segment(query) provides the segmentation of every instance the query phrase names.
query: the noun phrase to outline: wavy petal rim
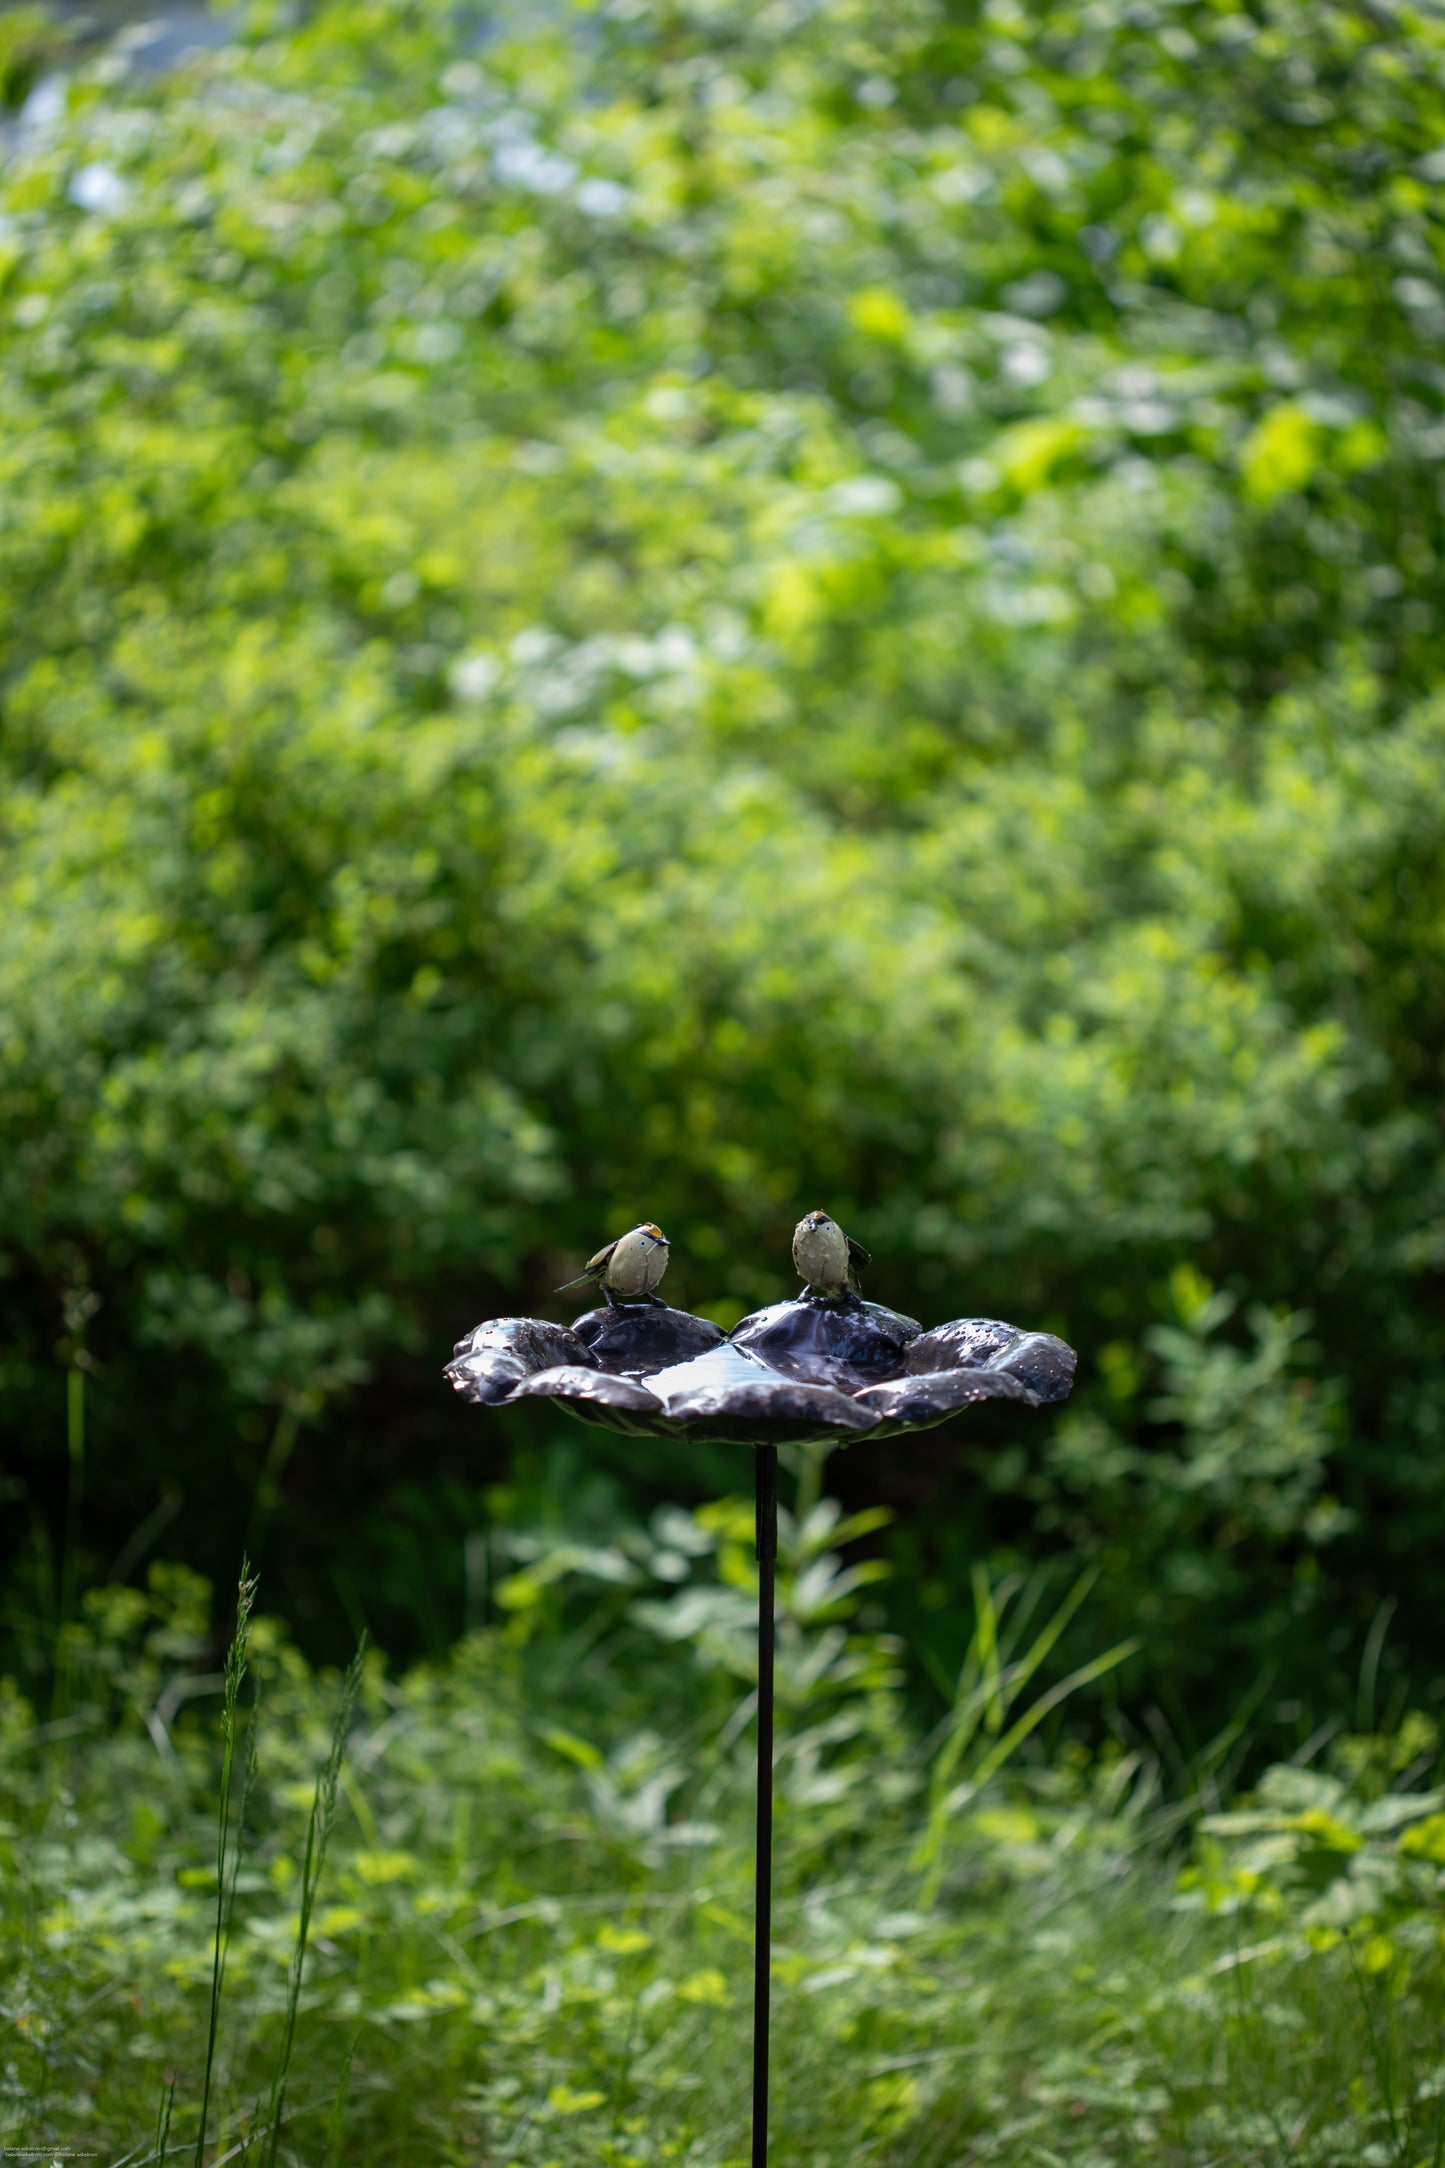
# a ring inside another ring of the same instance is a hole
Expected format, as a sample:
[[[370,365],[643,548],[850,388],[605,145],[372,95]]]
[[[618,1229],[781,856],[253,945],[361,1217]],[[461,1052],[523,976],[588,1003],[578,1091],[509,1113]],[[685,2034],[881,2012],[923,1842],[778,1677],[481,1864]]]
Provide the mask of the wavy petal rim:
[[[561,1365],[534,1374],[522,1380],[509,1396],[512,1401],[527,1397],[537,1397],[600,1405],[654,1416],[663,1414],[662,1404],[640,1381],[592,1368],[575,1365]]]
[[[563,1364],[593,1368],[595,1360],[584,1343],[570,1328],[535,1319],[508,1317],[485,1321],[455,1345],[453,1359],[442,1372],[465,1400],[491,1406],[507,1400],[520,1382],[541,1370]]]
[[[993,1399],[1005,1399],[1037,1405],[1035,1398],[1019,1379],[1002,1370],[955,1370],[929,1373],[926,1377],[900,1379],[870,1386],[857,1396],[856,1403],[875,1411],[878,1419],[901,1428],[932,1424],[965,1407]]]
[[[464,1399],[488,1406],[542,1398],[585,1421],[634,1435],[755,1444],[794,1442],[847,1443],[855,1436],[892,1437],[935,1424],[988,1399],[1038,1406],[1062,1401],[1071,1389],[1077,1357],[1062,1339],[990,1319],[957,1319],[926,1332],[913,1320],[851,1295],[843,1298],[803,1297],[751,1314],[727,1337],[711,1321],[661,1305],[620,1305],[587,1312],[570,1327],[520,1317],[486,1321],[460,1342],[444,1373]]]

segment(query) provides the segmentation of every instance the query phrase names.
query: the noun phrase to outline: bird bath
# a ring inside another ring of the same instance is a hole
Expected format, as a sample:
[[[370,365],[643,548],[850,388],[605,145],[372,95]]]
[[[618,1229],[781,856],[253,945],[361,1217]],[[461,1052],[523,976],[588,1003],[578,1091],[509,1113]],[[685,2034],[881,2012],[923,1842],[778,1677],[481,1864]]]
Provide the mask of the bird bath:
[[[756,1549],[759,1569],[752,2168],[766,2168],[768,2136],[774,1688],[774,1635],[778,1446],[784,1443],[848,1444],[854,1437],[891,1438],[940,1423],[983,1400],[1003,1399],[1034,1407],[1063,1400],[1071,1388],[1076,1358],[1064,1341],[990,1319],[960,1318],[926,1332],[918,1322],[850,1293],[825,1297],[809,1294],[750,1315],[725,1336],[712,1321],[660,1304],[613,1304],[578,1317],[570,1328],[523,1317],[486,1321],[458,1343],[444,1373],[464,1400],[500,1407],[533,1398],[548,1399],[580,1420],[635,1435],[745,1444],[754,1448]]]

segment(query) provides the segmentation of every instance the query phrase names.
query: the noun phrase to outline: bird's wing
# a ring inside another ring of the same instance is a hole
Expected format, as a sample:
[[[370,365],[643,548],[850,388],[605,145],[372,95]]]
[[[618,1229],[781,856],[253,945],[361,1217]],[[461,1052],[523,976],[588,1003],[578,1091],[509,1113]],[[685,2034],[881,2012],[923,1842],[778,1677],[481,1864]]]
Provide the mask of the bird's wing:
[[[871,1256],[852,1236],[845,1236],[850,1264],[854,1269],[861,1269],[871,1264]]]
[[[589,1260],[582,1274],[577,1278],[555,1289],[557,1293],[568,1292],[593,1284],[603,1275],[616,1247],[615,1239]]]

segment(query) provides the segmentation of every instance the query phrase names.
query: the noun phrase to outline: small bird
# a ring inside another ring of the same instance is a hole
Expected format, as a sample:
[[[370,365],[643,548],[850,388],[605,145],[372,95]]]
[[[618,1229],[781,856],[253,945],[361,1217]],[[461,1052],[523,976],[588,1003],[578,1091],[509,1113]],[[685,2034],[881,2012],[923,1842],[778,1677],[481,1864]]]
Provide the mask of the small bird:
[[[589,1285],[599,1288],[609,1306],[618,1306],[618,1301],[646,1301],[664,1309],[668,1305],[653,1293],[668,1266],[669,1242],[659,1227],[651,1223],[641,1223],[597,1252],[589,1261],[582,1275],[554,1291],[567,1293]]]
[[[870,1255],[825,1212],[820,1209],[808,1213],[795,1228],[792,1249],[794,1265],[808,1286],[805,1290],[834,1298],[858,1289],[858,1272],[871,1263]]]

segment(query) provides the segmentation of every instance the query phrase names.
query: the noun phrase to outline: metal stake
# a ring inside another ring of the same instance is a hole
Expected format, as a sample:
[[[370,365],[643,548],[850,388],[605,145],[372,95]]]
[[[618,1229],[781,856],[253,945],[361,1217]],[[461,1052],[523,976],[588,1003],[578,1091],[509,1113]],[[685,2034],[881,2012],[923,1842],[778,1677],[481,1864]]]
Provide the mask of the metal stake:
[[[752,2134],[752,2168],[766,2168],[768,2147],[768,2089],[769,2065],[774,1688],[774,1588],[777,1547],[777,1448],[766,1444],[756,1448],[756,1549],[759,1568],[758,1663],[757,1796],[755,1874],[755,1951]]]

